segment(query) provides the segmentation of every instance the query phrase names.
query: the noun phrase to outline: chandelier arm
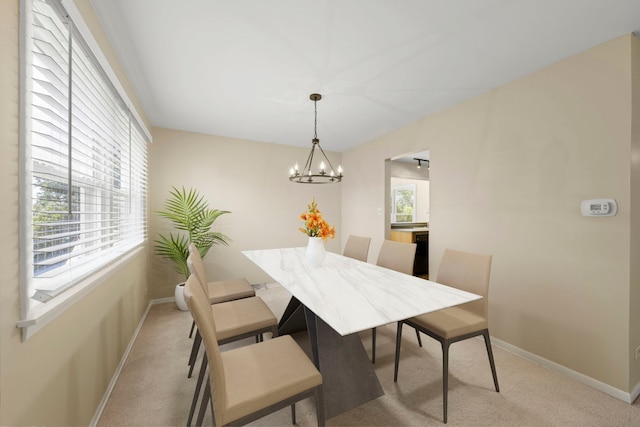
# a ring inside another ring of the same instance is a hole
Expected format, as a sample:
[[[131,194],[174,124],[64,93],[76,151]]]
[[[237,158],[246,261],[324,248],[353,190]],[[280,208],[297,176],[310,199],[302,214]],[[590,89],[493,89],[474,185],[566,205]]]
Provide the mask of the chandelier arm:
[[[313,159],[316,146],[316,144],[314,144],[310,152],[302,172],[303,175],[308,175],[311,170],[312,164]]]
[[[326,155],[324,151],[320,145],[318,143],[318,148],[319,148],[324,158],[327,162],[329,166],[330,170],[330,171],[334,172],[335,175],[336,173],[336,172],[333,167],[330,161]]]

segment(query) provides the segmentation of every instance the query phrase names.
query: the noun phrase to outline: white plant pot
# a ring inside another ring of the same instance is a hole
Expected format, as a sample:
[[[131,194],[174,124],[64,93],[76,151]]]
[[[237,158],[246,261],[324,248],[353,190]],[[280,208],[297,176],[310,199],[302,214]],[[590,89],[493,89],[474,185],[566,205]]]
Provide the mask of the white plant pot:
[[[184,282],[177,285],[176,284],[174,295],[176,304],[179,310],[184,311],[188,311],[188,307],[184,296],[184,287],[185,283]]]

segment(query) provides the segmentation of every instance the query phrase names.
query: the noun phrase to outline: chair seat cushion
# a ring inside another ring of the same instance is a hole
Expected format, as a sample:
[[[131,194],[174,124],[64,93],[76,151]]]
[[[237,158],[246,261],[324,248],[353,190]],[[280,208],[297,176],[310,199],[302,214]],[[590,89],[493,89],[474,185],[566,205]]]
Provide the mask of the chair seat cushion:
[[[321,375],[307,356],[294,340],[288,334],[273,339],[227,351],[222,353],[227,395],[223,425],[227,424],[288,398],[311,389],[323,383]]]
[[[413,323],[423,328],[431,331],[443,338],[450,339],[487,328],[487,322],[486,318],[461,307],[453,307],[429,313],[408,319]]]
[[[255,296],[255,291],[247,280],[243,278],[233,278],[220,281],[211,282],[207,283],[208,292],[211,304],[216,304],[228,301]]]
[[[251,297],[223,303],[215,304],[211,306],[216,327],[216,333],[218,341],[223,341],[230,337],[234,337],[260,330],[270,328],[277,325],[277,318],[260,297]]]

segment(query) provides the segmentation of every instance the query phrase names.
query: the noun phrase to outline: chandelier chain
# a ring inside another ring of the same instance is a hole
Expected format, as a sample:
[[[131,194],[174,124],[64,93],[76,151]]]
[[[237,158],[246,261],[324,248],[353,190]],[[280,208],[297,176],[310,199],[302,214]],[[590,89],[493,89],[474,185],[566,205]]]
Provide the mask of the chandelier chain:
[[[318,139],[317,136],[317,101],[318,100],[314,99],[314,139]]]

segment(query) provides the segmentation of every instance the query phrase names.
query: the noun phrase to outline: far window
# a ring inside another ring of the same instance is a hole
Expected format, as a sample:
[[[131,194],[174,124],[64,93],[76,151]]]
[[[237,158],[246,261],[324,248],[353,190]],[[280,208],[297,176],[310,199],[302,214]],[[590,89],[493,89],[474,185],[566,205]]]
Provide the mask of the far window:
[[[416,211],[416,184],[410,184],[408,185],[396,186],[392,188],[391,201],[391,223],[399,223],[414,222],[414,215]]]

